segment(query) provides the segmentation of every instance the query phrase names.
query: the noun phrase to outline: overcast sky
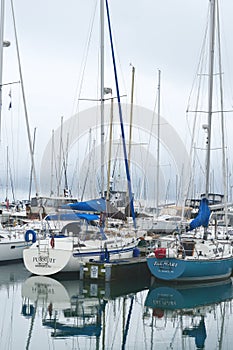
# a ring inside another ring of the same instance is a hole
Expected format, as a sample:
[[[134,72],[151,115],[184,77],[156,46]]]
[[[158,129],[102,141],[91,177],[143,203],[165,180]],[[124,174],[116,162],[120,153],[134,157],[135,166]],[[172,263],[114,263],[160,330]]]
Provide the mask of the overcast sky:
[[[36,156],[39,164],[45,147],[51,136],[52,129],[59,127],[61,115],[65,120],[75,113],[88,38],[93,17],[94,21],[89,51],[86,63],[84,86],[80,96],[84,98],[96,98],[98,86],[99,10],[99,0],[41,0],[37,2],[29,0],[14,1],[16,25],[29,120],[31,130],[37,127],[36,142]],[[188,99],[197,65],[207,17],[208,0],[142,0],[111,0],[109,2],[120,83],[120,93],[130,95],[131,73],[130,63],[134,65],[136,70],[135,81],[135,103],[150,109],[154,108],[157,85],[157,70],[161,69],[161,114],[174,126],[183,138],[185,115]],[[5,40],[11,41],[11,46],[4,49],[3,84],[19,80],[15,43],[10,6],[10,0],[5,0]],[[227,89],[230,107],[232,104],[231,86],[232,70],[230,64],[233,60],[232,26],[233,4],[231,0],[220,0],[223,39],[222,44],[226,61],[226,71],[230,77]],[[3,87],[3,123],[2,137],[5,143],[10,143],[9,118],[11,111],[7,111],[10,99],[8,95],[10,87]],[[106,63],[105,86],[114,86],[113,77],[109,73],[111,69],[110,55],[106,53]],[[17,127],[22,134],[27,129],[23,118],[21,124],[17,119]],[[15,102],[18,88],[16,83],[12,88],[12,108]],[[27,166],[30,164],[29,153],[26,149],[27,143],[25,144],[23,160],[27,159]],[[80,104],[80,109],[92,106],[88,103]],[[15,120],[10,119],[15,126]]]

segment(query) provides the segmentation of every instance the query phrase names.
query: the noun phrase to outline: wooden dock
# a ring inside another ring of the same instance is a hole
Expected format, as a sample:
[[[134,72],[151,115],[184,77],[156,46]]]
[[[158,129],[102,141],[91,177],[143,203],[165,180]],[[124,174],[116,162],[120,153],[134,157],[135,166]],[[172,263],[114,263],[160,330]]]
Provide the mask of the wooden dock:
[[[149,272],[146,261],[146,257],[135,257],[128,259],[118,260],[107,262],[93,261],[86,263],[82,263],[80,269],[80,280],[95,280],[110,281],[123,279],[127,279],[130,277],[140,278],[141,275]]]

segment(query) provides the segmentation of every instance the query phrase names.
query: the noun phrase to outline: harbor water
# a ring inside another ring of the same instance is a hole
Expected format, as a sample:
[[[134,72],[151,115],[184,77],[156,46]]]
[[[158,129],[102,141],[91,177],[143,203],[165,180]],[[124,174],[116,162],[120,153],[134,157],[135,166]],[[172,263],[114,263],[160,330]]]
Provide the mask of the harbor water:
[[[94,349],[103,350],[136,349],[140,350],[165,349],[220,349],[225,350],[232,349],[233,337],[232,329],[233,325],[233,288],[231,279],[215,283],[189,285],[163,284],[156,280],[152,280],[148,272],[139,276],[133,273],[118,280],[107,282],[96,280],[80,280],[77,274],[67,274],[54,277],[31,276],[22,263],[13,264],[0,266],[0,298],[1,326],[0,349],[16,350],[27,349],[35,350],[66,349]]]

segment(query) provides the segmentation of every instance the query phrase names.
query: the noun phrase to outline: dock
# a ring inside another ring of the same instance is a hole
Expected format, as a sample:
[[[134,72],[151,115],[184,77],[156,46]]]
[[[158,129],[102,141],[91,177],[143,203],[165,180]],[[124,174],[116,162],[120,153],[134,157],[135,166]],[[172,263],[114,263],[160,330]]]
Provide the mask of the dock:
[[[94,281],[99,280],[106,281],[106,282],[123,279],[127,279],[130,277],[140,278],[143,274],[148,273],[148,269],[145,257],[135,257],[128,259],[116,260],[108,262],[95,261],[91,261],[87,263],[81,263],[80,270],[80,280],[90,280]]]

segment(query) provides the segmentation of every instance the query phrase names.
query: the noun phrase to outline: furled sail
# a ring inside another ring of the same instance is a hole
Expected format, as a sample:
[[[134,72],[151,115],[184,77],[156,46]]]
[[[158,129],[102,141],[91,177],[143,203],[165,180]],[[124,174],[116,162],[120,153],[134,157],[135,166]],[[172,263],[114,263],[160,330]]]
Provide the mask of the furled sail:
[[[89,212],[102,213],[100,212],[106,213],[107,216],[113,218],[117,219],[124,220],[126,219],[126,215],[120,211],[113,205],[108,201],[107,201],[103,198],[99,198],[97,199],[89,200],[81,202],[72,203],[63,205],[59,208],[64,209],[71,209],[77,211]]]
[[[189,226],[189,231],[201,226],[206,227],[208,227],[210,214],[210,210],[208,204],[208,199],[206,198],[202,198],[199,209],[198,213],[195,219],[192,220]]]
[[[103,212],[106,211],[106,203],[105,199],[101,198],[96,199],[80,202],[72,203],[64,205],[61,206],[62,209],[71,209],[81,211],[99,212]]]
[[[45,220],[50,221],[56,220],[67,221],[75,221],[81,219],[85,219],[86,221],[99,220],[99,215],[86,213],[59,213],[57,214],[51,214],[46,216],[45,219]]]

